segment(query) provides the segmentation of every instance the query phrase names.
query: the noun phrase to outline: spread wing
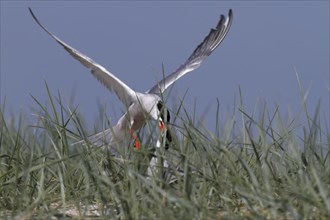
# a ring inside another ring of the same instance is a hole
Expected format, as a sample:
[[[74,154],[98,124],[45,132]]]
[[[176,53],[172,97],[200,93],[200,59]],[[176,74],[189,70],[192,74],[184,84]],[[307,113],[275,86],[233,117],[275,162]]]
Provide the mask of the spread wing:
[[[208,35],[204,39],[202,43],[200,43],[185,63],[180,66],[176,71],[169,75],[149,90],[148,89],[147,93],[152,93],[161,94],[171,85],[177,80],[181,77],[187,73],[192,71],[198,68],[201,64],[219,45],[223,40],[227,34],[230,28],[233,18],[233,14],[231,8],[226,19],[224,15],[220,15],[220,19],[216,27],[217,28],[212,29]]]
[[[40,22],[34,14],[30,7],[29,10],[33,18],[39,26],[61,45],[62,45],[67,52],[74,58],[86,67],[91,70],[91,72],[106,88],[112,92],[115,92],[119,99],[128,107],[131,103],[136,97],[135,91],[133,90],[119,79],[102,66],[87,56],[64,42],[59,38],[46,29]]]

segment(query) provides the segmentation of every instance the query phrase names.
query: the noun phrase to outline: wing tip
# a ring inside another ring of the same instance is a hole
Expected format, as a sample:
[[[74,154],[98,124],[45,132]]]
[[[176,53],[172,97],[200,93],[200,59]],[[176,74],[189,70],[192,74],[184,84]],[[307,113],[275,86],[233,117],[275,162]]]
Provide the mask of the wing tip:
[[[28,7],[28,9],[31,15],[35,21],[39,24],[40,23],[35,15],[32,10],[31,7]]]
[[[233,18],[233,11],[230,7],[228,14],[228,18],[229,26],[232,22]]]
[[[41,23],[34,13],[33,12],[31,8],[32,7],[28,7],[30,13],[32,17],[38,25],[48,33],[48,34],[52,35]]]
[[[220,15],[220,19],[218,24],[217,27],[220,27],[224,25],[225,26],[230,26],[232,22],[233,18],[233,10],[231,9],[229,9],[227,17],[222,14]]]

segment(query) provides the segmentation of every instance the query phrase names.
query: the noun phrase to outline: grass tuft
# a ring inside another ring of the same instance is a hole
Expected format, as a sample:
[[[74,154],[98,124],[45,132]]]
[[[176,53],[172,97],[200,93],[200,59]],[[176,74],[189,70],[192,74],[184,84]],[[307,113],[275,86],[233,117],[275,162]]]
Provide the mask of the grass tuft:
[[[161,168],[151,178],[145,175],[150,160],[149,151],[154,145],[158,134],[154,132],[155,123],[148,123],[143,134],[143,145],[140,151],[136,151],[132,146],[122,146],[118,149],[120,156],[113,157],[110,150],[86,145],[70,145],[78,140],[86,139],[87,129],[83,125],[84,120],[77,111],[77,107],[66,106],[59,93],[54,97],[45,82],[48,101],[45,106],[33,97],[39,109],[34,125],[24,123],[24,115],[8,120],[4,119],[5,103],[0,107],[0,218],[76,218],[149,219],[243,219],[247,218],[290,219],[330,219],[330,164],[329,160],[330,144],[330,136],[328,128],[323,128],[320,113],[320,105],[316,106],[315,114],[311,115],[307,110],[305,95],[301,92],[303,118],[299,114],[293,118],[284,119],[278,105],[272,113],[264,103],[258,110],[250,113],[245,110],[241,90],[239,107],[220,127],[219,121],[221,117],[218,103],[215,117],[216,123],[215,133],[206,129],[198,119],[185,108],[183,99],[171,112],[173,123],[171,127],[174,142],[168,151],[159,148],[159,155],[171,165],[170,175],[164,176]],[[105,124],[112,124],[107,120]]]

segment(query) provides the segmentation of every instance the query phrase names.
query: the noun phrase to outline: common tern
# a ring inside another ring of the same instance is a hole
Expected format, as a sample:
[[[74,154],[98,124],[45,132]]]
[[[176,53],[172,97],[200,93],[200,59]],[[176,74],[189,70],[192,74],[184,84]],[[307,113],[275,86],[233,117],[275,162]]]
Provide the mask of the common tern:
[[[144,125],[147,119],[153,119],[159,122],[159,126],[162,134],[166,133],[166,138],[169,143],[172,139],[170,132],[167,132],[167,124],[170,120],[170,115],[164,106],[161,96],[167,88],[187,73],[197,69],[206,58],[216,49],[226,36],[232,23],[233,17],[232,9],[230,9],[227,17],[221,15],[216,27],[211,29],[209,33],[204,39],[196,48],[187,60],[175,71],[163,79],[144,93],[138,92],[132,89],[104,67],[96,62],[92,59],[66,43],[43,26],[29,7],[30,13],[37,24],[48,34],[55,40],[74,58],[90,70],[94,77],[96,77],[110,92],[114,92],[120,100],[128,109],[126,113],[120,118],[115,126],[92,136],[87,139],[92,143],[98,145],[112,145],[114,142],[126,140],[130,136],[134,141],[134,146],[137,150],[140,146],[140,142],[134,133]]]

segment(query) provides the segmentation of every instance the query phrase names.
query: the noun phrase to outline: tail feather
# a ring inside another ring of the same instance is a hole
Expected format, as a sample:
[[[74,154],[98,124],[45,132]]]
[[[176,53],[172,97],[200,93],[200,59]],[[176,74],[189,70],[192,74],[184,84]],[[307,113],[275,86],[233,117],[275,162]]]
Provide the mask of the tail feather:
[[[113,141],[113,135],[112,128],[109,128],[109,129],[102,131],[96,134],[89,137],[88,136],[88,141],[92,144],[96,146],[100,146],[111,145]]]
[[[109,150],[111,155],[112,155],[116,158],[121,158],[123,155],[123,150],[126,151],[120,146],[127,146],[125,142],[130,140],[129,136],[127,136],[126,132],[121,132],[118,126],[113,127],[105,130],[93,135],[86,138],[86,140],[82,140],[74,143],[71,145],[78,145],[76,144],[87,145],[91,145],[97,147],[104,147],[108,150]]]
[[[86,143],[86,141],[89,143],[94,145],[100,147],[110,144],[112,142],[112,138],[113,136],[111,130],[111,128],[108,129],[103,131],[102,131],[94,135],[87,137],[87,140],[81,140],[82,141],[75,142],[71,145],[76,145],[80,144],[85,145]]]

